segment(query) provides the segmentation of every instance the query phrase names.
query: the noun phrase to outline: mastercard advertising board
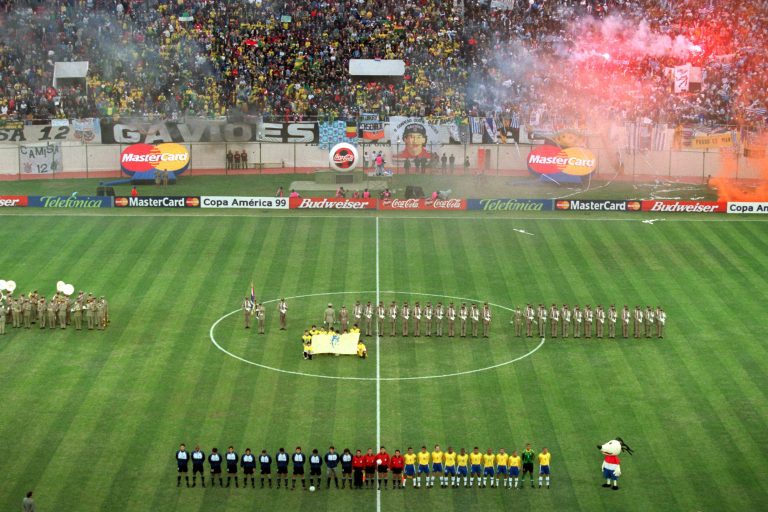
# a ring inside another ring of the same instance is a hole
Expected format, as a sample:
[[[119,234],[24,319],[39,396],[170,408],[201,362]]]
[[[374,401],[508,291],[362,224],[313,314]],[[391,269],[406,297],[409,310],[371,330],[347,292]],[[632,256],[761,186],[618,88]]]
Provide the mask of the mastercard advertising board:
[[[597,161],[593,152],[587,148],[573,147],[563,148],[550,144],[533,147],[527,158],[528,169],[533,173],[546,176],[556,181],[558,177],[580,177],[588,175],[596,169]]]
[[[155,145],[141,143],[128,146],[121,152],[120,161],[122,171],[131,176],[137,173],[150,173],[154,175],[154,171],[168,171],[169,173],[180,174],[188,168],[190,161],[190,154],[185,146],[175,143],[163,143]]]

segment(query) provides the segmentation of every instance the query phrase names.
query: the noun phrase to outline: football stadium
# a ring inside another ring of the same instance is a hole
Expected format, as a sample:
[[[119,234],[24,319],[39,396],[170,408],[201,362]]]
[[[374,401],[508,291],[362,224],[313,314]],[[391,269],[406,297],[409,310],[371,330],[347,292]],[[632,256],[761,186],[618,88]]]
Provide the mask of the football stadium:
[[[763,510],[768,492],[768,352],[759,329],[768,287],[768,72],[768,2],[700,0],[338,0],[0,0],[0,383],[4,392],[0,432],[8,472],[0,482],[0,510],[46,511],[437,510]]]

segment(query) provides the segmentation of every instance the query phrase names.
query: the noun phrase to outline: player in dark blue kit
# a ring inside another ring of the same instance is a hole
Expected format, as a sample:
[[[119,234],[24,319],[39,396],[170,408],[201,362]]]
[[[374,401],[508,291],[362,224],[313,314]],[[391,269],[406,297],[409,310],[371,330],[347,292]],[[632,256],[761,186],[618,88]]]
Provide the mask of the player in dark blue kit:
[[[227,483],[226,487],[230,487],[231,479],[234,475],[235,487],[239,487],[237,472],[238,465],[239,459],[238,455],[235,451],[233,446],[229,446],[225,457],[227,472]]]
[[[182,443],[176,453],[177,469],[178,474],[177,477],[177,487],[180,487],[181,483],[181,477],[183,473],[186,481],[186,486],[189,487],[188,466],[189,458],[189,454],[186,450],[185,444]]]
[[[349,488],[353,489],[352,481],[353,471],[353,456],[349,448],[345,448],[341,457],[342,471],[342,489],[345,488],[346,483],[349,482]]]
[[[193,467],[192,473],[193,471],[192,487],[196,487],[196,476],[199,472],[201,479],[202,487],[205,487],[204,469],[205,455],[200,449],[199,445],[196,445],[194,450],[191,455]]]
[[[312,453],[309,458],[310,470],[309,485],[313,487],[314,478],[317,477],[317,489],[319,490],[321,486],[322,466],[323,462],[323,458],[319,454],[318,449],[313,449]]]
[[[244,475],[244,488],[247,488],[247,483],[249,475],[252,483],[252,488],[255,488],[255,479],[254,475],[255,469],[256,464],[255,457],[252,453],[250,448],[246,448],[245,452],[241,458],[240,465],[243,469]]]
[[[275,457],[276,462],[277,466],[277,487],[279,490],[280,486],[281,476],[283,477],[285,485],[286,491],[288,488],[288,469],[289,457],[285,450],[281,447]]]
[[[261,488],[264,488],[264,482],[266,477],[268,479],[269,487],[272,488],[271,468],[272,458],[268,455],[266,450],[262,450],[259,457],[261,481]]]
[[[304,465],[306,461],[306,456],[301,452],[301,447],[297,446],[295,452],[292,456],[293,467],[292,484],[291,490],[294,490],[297,477],[301,479],[302,487],[306,490],[306,482],[304,478],[305,471],[304,470]]]
[[[337,475],[336,470],[340,461],[339,454],[335,452],[335,446],[330,446],[328,451],[325,455],[324,459],[327,469],[327,488],[329,488],[332,477],[337,489],[339,487]],[[351,457],[350,459],[350,465],[351,463]]]
[[[215,487],[215,478],[219,477],[218,478],[221,487],[223,487],[222,473],[221,469],[222,459],[221,455],[218,452],[218,450],[215,446],[208,458],[211,474],[211,483],[212,487]]]

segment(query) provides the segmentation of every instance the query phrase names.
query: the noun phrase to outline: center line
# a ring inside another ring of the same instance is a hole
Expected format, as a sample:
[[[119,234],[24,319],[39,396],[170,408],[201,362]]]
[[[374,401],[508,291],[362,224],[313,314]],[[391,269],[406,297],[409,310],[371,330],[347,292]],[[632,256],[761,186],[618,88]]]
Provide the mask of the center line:
[[[380,361],[381,357],[380,348],[380,340],[379,323],[377,319],[376,324],[376,446],[377,450],[381,445],[381,419],[380,388],[381,383],[380,376]],[[377,215],[376,220],[376,301],[375,303],[377,308],[380,301],[380,284],[379,261],[379,218]],[[381,491],[377,488],[376,511],[381,512]]]

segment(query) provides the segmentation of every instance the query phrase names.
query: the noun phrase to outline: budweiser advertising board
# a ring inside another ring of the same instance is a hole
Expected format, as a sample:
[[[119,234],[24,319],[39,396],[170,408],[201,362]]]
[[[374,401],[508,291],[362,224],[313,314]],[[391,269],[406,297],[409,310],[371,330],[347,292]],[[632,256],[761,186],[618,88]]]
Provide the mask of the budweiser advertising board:
[[[289,203],[290,209],[336,209],[353,210],[376,209],[377,205],[377,200],[373,198],[367,199],[357,198],[353,199],[339,198],[290,198]]]
[[[28,205],[28,200],[27,196],[6,196],[0,195],[0,207],[24,207]]]
[[[383,199],[379,201],[379,210],[466,210],[467,204],[466,199],[455,199],[437,200],[412,198],[410,199]]]
[[[678,212],[693,213],[720,213],[725,212],[727,203],[723,202],[689,201],[661,200],[647,200],[642,202],[642,211],[666,213],[674,213]]]

